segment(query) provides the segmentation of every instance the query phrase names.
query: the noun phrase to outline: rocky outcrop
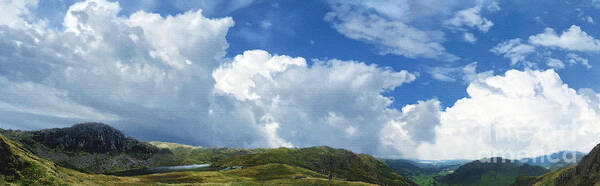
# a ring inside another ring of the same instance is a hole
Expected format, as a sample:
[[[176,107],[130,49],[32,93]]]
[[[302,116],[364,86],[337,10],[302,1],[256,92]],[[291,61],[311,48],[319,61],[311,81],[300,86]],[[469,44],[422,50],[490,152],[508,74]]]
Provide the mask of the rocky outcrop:
[[[58,149],[69,152],[109,153],[120,153],[122,152],[131,153],[150,154],[158,152],[159,149],[147,143],[136,140],[126,136],[118,130],[105,124],[99,123],[80,123],[67,128],[59,128],[36,131],[31,132],[33,140],[44,145],[49,148]]]
[[[586,155],[576,167],[576,174],[577,174],[581,175],[584,180],[589,181],[591,182],[589,183],[595,183],[599,181],[600,181],[600,177],[599,173],[600,169],[600,144],[599,144],[587,155]]]
[[[579,185],[583,186],[592,185],[596,183],[600,182],[600,143],[595,147],[590,151],[591,152],[582,158],[582,159],[574,169],[570,169],[565,171],[558,176],[554,181],[554,185]]]
[[[161,150],[153,145],[126,136],[118,130],[108,125],[100,123],[83,123],[74,125],[72,127],[48,129],[35,131],[22,131],[0,130],[0,132],[13,140],[20,142],[24,148],[38,156],[51,161],[61,166],[85,172],[94,173],[107,173],[129,169],[153,166],[157,158],[172,153],[165,149]]]

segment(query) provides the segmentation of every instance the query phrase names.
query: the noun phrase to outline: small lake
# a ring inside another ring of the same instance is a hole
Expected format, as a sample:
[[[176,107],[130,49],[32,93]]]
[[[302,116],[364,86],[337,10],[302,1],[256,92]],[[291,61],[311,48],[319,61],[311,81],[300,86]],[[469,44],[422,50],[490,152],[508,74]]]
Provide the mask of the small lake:
[[[171,166],[153,167],[149,168],[133,169],[125,171],[119,172],[111,173],[112,175],[123,176],[133,176],[150,174],[163,173],[171,172],[184,171],[211,171],[216,170],[215,168],[211,167],[211,164],[193,164],[193,165]]]

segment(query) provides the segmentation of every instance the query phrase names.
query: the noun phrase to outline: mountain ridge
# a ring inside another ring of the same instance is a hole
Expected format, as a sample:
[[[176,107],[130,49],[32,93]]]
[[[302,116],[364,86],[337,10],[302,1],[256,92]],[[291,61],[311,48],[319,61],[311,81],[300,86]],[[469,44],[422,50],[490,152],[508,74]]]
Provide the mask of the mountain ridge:
[[[197,171],[188,171],[180,173],[162,173],[158,175],[177,175],[177,180],[181,179],[182,183],[192,183],[203,179],[185,179],[190,175],[207,176],[213,174],[219,174],[223,179],[232,181],[231,176],[241,176],[245,178],[241,182],[260,183],[264,181],[274,180],[278,183],[284,181],[290,183],[327,183],[327,175],[333,175],[333,183],[339,182],[350,183],[343,180],[354,181],[360,185],[364,183],[394,185],[416,185],[404,177],[389,168],[370,155],[356,154],[347,150],[321,146],[301,149],[292,148],[264,149],[247,149],[207,148],[179,145],[171,143],[158,143],[154,145],[127,137],[117,130],[107,125],[99,123],[76,124],[72,127],[27,131],[0,130],[0,136],[6,135],[7,141],[14,140],[24,152],[28,152],[31,156],[53,165],[56,169],[69,174],[77,174],[94,180],[101,177],[84,174],[86,172],[103,174],[123,170],[164,165],[181,165],[187,161],[194,162],[209,162],[225,172]],[[131,177],[106,177],[117,181],[112,183],[122,182],[133,183],[158,181],[162,183],[173,183],[166,177],[159,177],[148,175],[142,175]],[[6,162],[13,162],[10,167],[0,173],[6,177],[31,179],[31,176],[20,177],[13,176],[8,173],[21,168],[11,156],[7,156]],[[124,159],[132,163],[134,158],[148,158],[139,164],[122,166]],[[272,161],[271,155],[278,155],[283,158],[290,158],[294,161]],[[278,152],[301,152],[298,157],[294,158]],[[336,170],[327,169],[327,160],[335,164]],[[258,179],[260,174],[271,175],[271,179]],[[281,175],[276,172],[268,172],[272,167],[283,171]],[[237,165],[243,165],[243,171],[236,169]],[[84,172],[80,173],[69,169],[62,168],[62,166]],[[247,157],[255,157],[250,161],[245,161]],[[350,161],[350,166],[340,165]],[[162,145],[173,148],[157,148]],[[4,152],[12,148],[0,148]],[[135,151],[129,154],[127,150]],[[0,179],[14,181],[15,179]],[[149,148],[146,144],[153,145]]]

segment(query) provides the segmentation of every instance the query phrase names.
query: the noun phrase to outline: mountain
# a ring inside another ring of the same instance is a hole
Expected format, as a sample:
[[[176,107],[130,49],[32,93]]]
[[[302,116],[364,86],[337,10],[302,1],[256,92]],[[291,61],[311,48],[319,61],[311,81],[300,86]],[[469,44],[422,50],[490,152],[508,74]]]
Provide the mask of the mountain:
[[[303,168],[344,180],[357,181],[387,185],[416,185],[405,177],[395,172],[384,164],[371,156],[363,154],[356,154],[344,149],[335,149],[330,147],[320,146],[321,147],[299,148],[288,148],[264,149],[261,151],[243,155],[239,155],[219,161],[214,165],[224,167],[240,166],[247,167],[274,163],[290,165]]]
[[[106,173],[126,170],[128,169],[155,166],[158,158],[170,154],[168,150],[162,150],[148,143],[139,141],[130,137],[125,136],[122,132],[108,125],[100,123],[82,123],[73,125],[72,127],[47,129],[35,131],[24,131],[0,130],[0,133],[16,141],[20,142],[23,146],[36,155],[42,158],[50,160],[62,166],[85,172],[94,173]]]
[[[565,186],[581,186],[596,185],[600,185],[600,144],[598,144],[586,155],[581,159],[577,165],[575,165],[557,170],[543,175],[534,179],[530,179],[528,183],[522,185],[550,186],[548,185]]]
[[[533,166],[526,164],[522,164],[516,161],[496,157],[487,159],[478,160],[462,165],[452,173],[438,179],[440,185],[491,185],[510,185],[514,183],[519,176],[539,176],[549,171],[541,166]]]
[[[120,131],[108,125],[100,123],[83,123],[76,124],[71,127],[47,129],[35,131],[24,131],[4,130],[0,129],[0,133],[12,139],[21,143],[24,147],[38,156],[52,161],[62,166],[89,173],[106,173],[115,172],[138,168],[166,165],[174,165],[179,163],[176,159],[172,158],[172,153],[167,149],[161,149],[153,145],[126,136]]]
[[[531,158],[524,158],[518,161],[520,162],[543,167],[548,169],[555,170],[561,168],[567,167],[575,164],[581,160],[585,154],[581,152],[575,151],[561,151],[547,155]]]
[[[89,175],[61,167],[48,160],[39,157],[30,152],[19,143],[11,140],[0,134],[0,185],[113,185],[116,183],[126,182],[126,179],[111,176],[99,175]]]
[[[126,136],[118,130],[108,125],[100,123],[84,123],[71,126],[73,127],[48,129],[29,132],[33,140],[50,148],[57,149],[57,148],[67,152],[107,153],[120,153],[125,152],[135,154],[146,155],[156,153],[158,152],[158,148],[148,143],[141,142],[135,139]]]

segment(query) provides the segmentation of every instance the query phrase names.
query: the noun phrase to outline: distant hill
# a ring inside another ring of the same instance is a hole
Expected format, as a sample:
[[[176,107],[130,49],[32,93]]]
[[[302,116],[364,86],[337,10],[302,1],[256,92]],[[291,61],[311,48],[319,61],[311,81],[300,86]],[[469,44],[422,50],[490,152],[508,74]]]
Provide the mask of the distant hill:
[[[420,160],[402,159],[381,159],[382,162],[395,171],[400,173],[410,175],[408,174],[423,173],[436,173],[442,171],[449,171],[457,169],[460,166],[466,163],[471,162],[471,160],[451,160],[429,161]]]
[[[299,148],[290,149],[288,148],[266,149],[261,151],[243,155],[236,156],[217,162],[216,165],[224,167],[237,166],[241,166],[248,167],[273,163],[285,164],[305,168],[322,174],[331,175],[337,178],[352,181],[361,181],[371,183],[390,185],[416,185],[405,177],[395,172],[384,164],[371,156],[363,154],[355,154],[350,151],[342,149],[338,149],[322,146],[321,147]]]
[[[266,149],[254,149],[232,148],[219,147],[215,148],[204,148],[197,146],[193,146],[174,143],[162,142],[151,142],[149,143],[164,150],[168,150],[171,154],[161,156],[157,158],[155,164],[157,165],[166,166],[192,164],[197,164],[212,163],[217,162],[234,157],[234,156],[247,154],[254,153],[258,153],[266,151]]]
[[[439,179],[440,185],[453,185],[470,186],[468,185],[476,186],[480,185],[495,186],[493,185],[502,186],[507,186],[513,184],[519,176],[538,176],[548,172],[548,169],[538,166],[533,166],[526,164],[522,164],[516,161],[495,157],[497,158],[491,158],[478,160],[462,165],[451,174],[449,174]]]
[[[518,161],[520,162],[543,167],[548,169],[555,170],[561,168],[568,167],[574,165],[582,159],[585,153],[574,151],[562,151],[554,153],[548,155],[540,156],[532,158],[524,158]]]
[[[588,154],[584,156],[578,164],[568,167],[556,170],[552,172],[543,175],[539,177],[534,179],[530,179],[526,184],[521,184],[524,185],[547,186],[553,185],[560,186],[579,186],[600,185],[600,144],[599,144],[591,150]]]
[[[382,162],[395,171],[405,176],[410,180],[420,185],[427,186],[433,185],[437,185],[436,179],[445,175],[449,174],[460,166],[471,161],[467,160],[441,160],[437,161],[425,160],[395,159],[380,159]]]

